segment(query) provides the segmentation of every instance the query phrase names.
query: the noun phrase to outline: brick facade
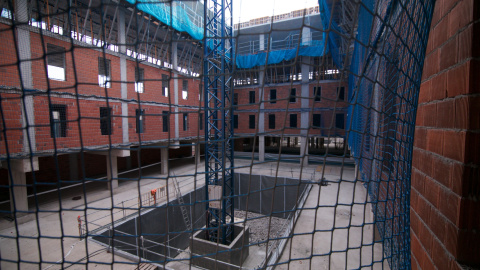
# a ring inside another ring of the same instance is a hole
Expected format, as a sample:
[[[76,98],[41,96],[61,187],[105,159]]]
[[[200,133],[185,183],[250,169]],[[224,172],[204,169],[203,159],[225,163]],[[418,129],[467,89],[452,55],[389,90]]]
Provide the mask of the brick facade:
[[[411,198],[411,229],[412,263],[413,269],[459,269],[461,264],[480,267],[480,203],[479,175],[480,153],[480,60],[480,2],[475,0],[437,0],[433,17],[424,68],[417,115],[413,160]]]

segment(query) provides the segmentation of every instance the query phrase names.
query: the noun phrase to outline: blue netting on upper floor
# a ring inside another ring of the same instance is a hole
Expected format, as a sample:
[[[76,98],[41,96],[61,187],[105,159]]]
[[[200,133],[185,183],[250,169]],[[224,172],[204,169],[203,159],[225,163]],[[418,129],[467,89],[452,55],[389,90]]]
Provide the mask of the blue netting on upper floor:
[[[295,48],[290,49],[278,50],[266,52],[260,52],[255,54],[241,55],[236,55],[236,64],[237,68],[252,68],[258,66],[269,65],[274,64],[278,64],[284,61],[288,61],[294,59],[297,55],[298,50],[298,56],[320,57],[328,53],[328,47],[326,47],[324,42],[320,41],[321,42],[316,42],[314,46],[302,46]]]
[[[186,9],[176,2],[172,2],[173,6],[169,3],[164,3],[159,0],[127,0],[127,2],[135,5],[138,9],[147,13],[153,16],[161,22],[174,28],[175,30],[188,33],[191,37],[197,40],[202,40],[204,34],[203,27],[200,26],[194,23],[190,17],[198,15],[196,13],[189,15]],[[203,18],[203,13],[198,16]]]

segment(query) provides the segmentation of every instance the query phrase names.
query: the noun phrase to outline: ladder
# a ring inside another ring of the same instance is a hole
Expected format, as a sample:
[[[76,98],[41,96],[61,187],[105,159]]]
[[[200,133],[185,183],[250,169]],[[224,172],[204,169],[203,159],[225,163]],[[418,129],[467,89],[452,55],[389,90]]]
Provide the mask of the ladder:
[[[178,203],[180,206],[182,214],[187,230],[192,230],[192,228],[189,217],[188,212],[183,199],[178,182],[177,182],[175,174],[174,174],[172,178],[173,180],[176,195]]]

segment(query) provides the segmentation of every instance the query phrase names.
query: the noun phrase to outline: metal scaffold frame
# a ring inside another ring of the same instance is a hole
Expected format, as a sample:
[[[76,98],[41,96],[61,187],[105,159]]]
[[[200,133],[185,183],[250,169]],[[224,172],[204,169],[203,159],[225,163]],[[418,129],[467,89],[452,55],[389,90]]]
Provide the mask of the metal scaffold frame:
[[[232,102],[233,98],[233,82],[232,78],[233,68],[233,37],[232,0],[205,0],[204,19],[205,30],[204,41],[204,86],[205,125],[206,185],[210,188],[206,189],[207,200],[211,200],[207,205],[207,239],[224,244],[226,244],[233,239],[234,205],[233,201],[234,191],[234,183],[233,118]],[[208,190],[221,189],[221,198],[213,197]],[[221,199],[219,204],[215,204],[214,199]]]

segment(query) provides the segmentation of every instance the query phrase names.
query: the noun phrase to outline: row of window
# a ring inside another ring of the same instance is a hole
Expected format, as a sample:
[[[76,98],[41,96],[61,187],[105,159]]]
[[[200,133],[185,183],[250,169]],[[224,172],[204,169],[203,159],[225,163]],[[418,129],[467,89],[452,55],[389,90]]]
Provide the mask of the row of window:
[[[321,87],[314,87],[312,96],[314,97],[314,101],[318,102],[321,101]],[[345,87],[337,87],[337,96],[339,101],[344,101],[345,99]],[[277,90],[275,89],[270,89],[270,93],[269,100],[271,104],[275,104],[277,100]],[[297,95],[296,88],[292,88],[290,91],[289,101],[290,103],[294,103],[298,100],[296,99]],[[254,104],[256,101],[256,92],[254,91],[249,91],[249,104]],[[234,105],[238,105],[238,93],[234,93]]]
[[[65,48],[51,44],[47,44],[47,75],[49,79],[64,81],[66,80]],[[98,82],[100,87],[111,88],[111,61],[102,57],[98,57]],[[140,93],[144,93],[144,68],[135,67],[135,92]],[[169,76],[162,73],[162,96],[168,97]],[[188,80],[183,80],[182,85],[182,97],[185,101],[188,97]]]
[[[67,135],[67,110],[66,105],[51,105],[51,113],[50,120],[51,126],[51,138],[66,137]],[[100,129],[102,135],[112,135],[112,108],[108,107],[100,107]],[[136,109],[136,133],[145,133],[145,110]],[[162,118],[163,132],[168,132],[169,126],[169,111],[162,111]],[[188,113],[183,113],[183,131],[187,131],[189,129],[188,122]],[[203,130],[203,114],[200,114],[199,125],[200,130]]]
[[[345,129],[345,123],[344,114],[338,113],[335,118],[335,128],[341,129]],[[321,114],[313,114],[312,121],[312,128],[321,128]],[[276,114],[268,114],[268,129],[276,129]],[[298,118],[297,114],[289,114],[290,122],[289,128],[297,128],[297,118]],[[255,115],[249,115],[249,129],[255,129],[256,127]],[[238,115],[234,115],[234,128],[237,129],[238,127]]]

